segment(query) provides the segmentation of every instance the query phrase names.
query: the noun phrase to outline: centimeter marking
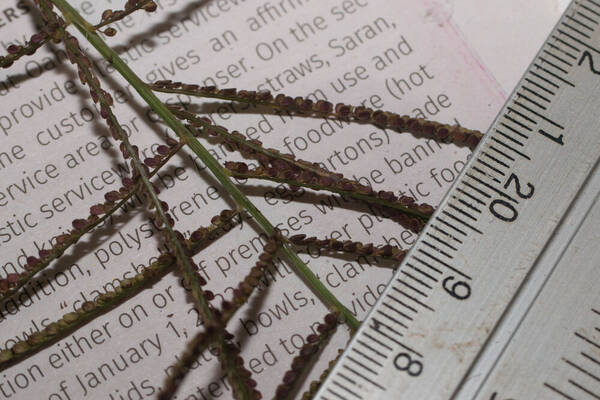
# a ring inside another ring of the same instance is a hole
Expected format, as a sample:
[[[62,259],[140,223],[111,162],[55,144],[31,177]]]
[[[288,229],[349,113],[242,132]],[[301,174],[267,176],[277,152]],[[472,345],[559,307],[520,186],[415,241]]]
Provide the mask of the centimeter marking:
[[[600,85],[600,0],[580,0],[573,1],[534,60],[467,166],[430,221],[343,355],[319,390],[317,398],[327,400],[397,399],[400,394],[406,394],[407,398],[450,399],[460,385],[489,335],[521,284],[600,154],[599,122],[594,114],[600,107],[600,99],[593,93]]]

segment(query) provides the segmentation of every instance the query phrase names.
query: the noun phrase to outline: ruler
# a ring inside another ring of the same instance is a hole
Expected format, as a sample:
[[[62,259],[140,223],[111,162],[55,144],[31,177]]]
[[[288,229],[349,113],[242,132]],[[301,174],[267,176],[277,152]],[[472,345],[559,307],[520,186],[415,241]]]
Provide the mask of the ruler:
[[[594,199],[599,191],[600,178],[588,179],[600,159],[600,0],[573,0],[542,47],[464,169],[316,395],[321,400],[402,399],[449,400],[600,399],[600,205]],[[544,271],[540,279],[532,280],[538,268]],[[576,207],[583,210],[570,217]]]

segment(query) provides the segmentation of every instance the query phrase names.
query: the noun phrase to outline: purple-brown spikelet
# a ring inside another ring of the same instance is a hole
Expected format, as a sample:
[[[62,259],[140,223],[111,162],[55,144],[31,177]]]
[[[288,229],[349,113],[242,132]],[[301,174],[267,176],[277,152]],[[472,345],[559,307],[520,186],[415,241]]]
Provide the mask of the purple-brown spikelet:
[[[334,104],[325,100],[314,101],[301,97],[293,97],[283,94],[278,94],[274,97],[268,92],[257,92],[230,88],[226,89],[219,89],[215,87],[200,87],[167,80],[159,80],[150,85],[155,90],[170,93],[179,93],[194,96],[213,98],[237,102],[241,102],[271,107],[294,113],[314,115],[370,124],[399,132],[408,132],[420,137],[430,138],[443,143],[452,143],[458,146],[467,146],[473,149],[483,136],[481,132],[464,128],[456,125],[452,126],[420,118],[416,118],[380,110],[375,110],[362,106],[355,106],[343,103]]]
[[[253,292],[259,285],[275,254],[281,245],[281,240],[279,232],[269,238],[263,247],[263,251],[259,256],[257,261],[244,278],[234,290],[232,298],[223,302],[220,316],[222,323],[226,323],[231,317],[242,305],[246,303]]]
[[[260,167],[253,169],[243,162],[226,162],[224,166],[233,176],[238,178],[267,180],[276,182],[285,183],[291,186],[306,187],[315,190],[324,190],[348,196],[378,206],[382,209],[382,215],[395,221],[417,233],[421,230],[425,222],[433,213],[435,209],[430,205],[425,203],[417,204],[413,198],[404,195],[398,196],[389,191],[377,191],[356,181],[347,179],[339,174],[328,176],[318,176],[310,171],[303,170],[281,160],[277,160],[269,168]]]
[[[0,351],[0,369],[24,358],[42,349],[51,344],[62,335],[84,324],[138,294],[158,279],[174,269],[176,258],[170,254],[161,254],[155,262],[146,267],[140,268],[137,274],[130,278],[124,279],[118,279],[119,283],[113,291],[99,290],[102,294],[91,301],[85,302],[74,312],[67,313],[58,321],[51,323],[43,330],[36,334],[35,338],[17,342],[13,347]],[[196,235],[194,240],[188,240],[184,243],[190,256],[196,254],[209,244],[231,230],[233,226],[241,221],[239,212],[234,210],[223,210],[220,214],[218,224],[199,228],[194,232],[204,232],[200,235]],[[41,262],[34,257],[29,257],[27,261],[33,264]]]
[[[105,203],[91,205],[89,217],[83,218],[77,218],[72,221],[72,230],[56,236],[56,242],[51,249],[41,249],[36,257],[29,256],[23,272],[9,276],[4,279],[0,278],[0,302],[16,293],[17,290],[33,278],[38,273],[47,267],[51,262],[59,257],[71,246],[77,243],[83,235],[89,232],[109,217],[134,195],[139,184],[139,178],[133,179],[127,177],[123,178],[123,186],[118,190],[112,190],[104,194]],[[171,147],[161,156],[155,169],[150,174],[150,178],[182,147],[178,144]]]
[[[108,25],[119,21],[136,11],[141,9],[147,12],[155,12],[158,6],[153,0],[127,0],[124,6],[123,10],[117,10],[105,9],[101,15],[101,20],[98,24],[94,26],[94,29],[99,30]],[[112,37],[118,32],[114,27],[109,27],[101,31],[107,36]]]
[[[284,256],[292,268],[332,311],[308,336],[276,390],[275,400],[291,399],[314,361],[315,356],[327,343],[339,323],[345,323],[353,334],[360,323],[298,256],[296,246],[327,253],[356,255],[401,262],[407,251],[394,246],[314,237],[300,233],[287,238],[276,228],[278,220],[271,222],[230,179],[263,180],[286,184],[293,192],[303,188],[336,193],[360,202],[373,215],[395,221],[416,232],[420,231],[434,210],[432,206],[390,190],[382,190],[327,170],[321,163],[307,161],[263,145],[260,140],[248,138],[241,133],[215,124],[211,119],[190,112],[190,105],[169,105],[159,100],[152,91],[211,98],[269,108],[273,112],[356,122],[474,148],[481,136],[480,132],[365,107],[269,92],[195,85],[168,80],[145,84],[122,57],[104,41],[129,27],[125,18],[139,9],[150,13],[165,5],[152,0],[125,0],[122,9],[103,11],[99,24],[90,24],[65,0],[34,0],[39,17],[38,32],[20,44],[8,44],[6,56],[0,56],[0,68],[8,68],[21,58],[35,53],[37,49],[50,42],[60,44],[101,119],[105,122],[107,133],[118,143],[118,152],[132,173],[122,177],[121,187],[112,187],[88,205],[89,212],[72,220],[70,226],[45,241],[52,245],[26,257],[23,271],[5,274],[0,280],[0,303],[15,295],[41,271],[62,255],[85,235],[101,225],[134,196],[149,209],[150,219],[159,230],[164,243],[156,261],[145,267],[137,268],[133,277],[112,280],[112,289],[103,288],[94,299],[80,303],[78,307],[0,352],[0,371],[51,345],[95,318],[123,303],[177,268],[183,277],[183,285],[190,290],[204,329],[196,333],[174,366],[159,396],[162,400],[173,398],[195,359],[208,348],[217,355],[233,397],[238,400],[259,400],[262,396],[234,336],[227,329],[234,315],[254,296],[265,293],[274,281],[267,274],[277,254]],[[187,234],[175,229],[175,215],[156,185],[150,180],[183,146],[191,151],[212,173],[235,203],[233,210],[224,210],[210,220],[211,225],[199,228]],[[244,276],[227,299],[206,289],[208,276],[204,277],[192,257],[213,241],[243,222],[246,217],[262,228],[261,237],[267,239],[255,263],[243,271]],[[114,97],[102,87],[98,60],[89,57],[82,48],[89,44],[96,48],[106,64],[130,83],[132,89],[138,92],[150,108],[180,140],[167,137],[163,144],[152,145],[150,155],[133,144],[115,114],[115,103],[122,104],[121,95]],[[208,137],[210,143],[220,140],[252,162],[226,162],[224,167],[199,141]],[[313,397],[336,360],[301,397],[305,400]],[[79,40],[69,32],[76,27],[82,34]],[[219,309],[213,300],[217,297],[223,300]]]
[[[319,379],[315,380],[311,382],[308,389],[301,395],[301,400],[310,400],[314,398],[316,394],[320,387],[327,377],[337,362],[340,357],[342,356],[344,349],[338,349],[336,358],[332,359],[328,364],[327,368],[320,374]]]
[[[318,239],[315,237],[308,237],[304,234],[297,234],[290,237],[289,240],[294,245],[311,247],[332,252],[340,252],[352,254],[386,258],[392,259],[396,261],[402,261],[408,252],[392,245],[375,246],[371,243],[366,244],[358,241],[340,241],[333,239]]]
[[[294,187],[304,186],[316,190],[327,190],[393,209],[386,213],[391,219],[416,232],[424,226],[424,222],[434,211],[433,207],[425,203],[417,204],[413,198],[404,195],[396,196],[392,191],[377,191],[356,181],[345,178],[342,174],[329,172],[315,163],[298,159],[289,154],[282,154],[278,150],[262,147],[262,143],[257,140],[248,140],[238,132],[229,132],[226,128],[212,124],[209,120],[197,117],[192,113],[174,107],[174,114],[178,117],[186,120],[196,127],[207,129],[219,136],[227,143],[237,145],[237,149],[244,155],[258,159],[262,163],[260,167],[253,169],[243,162],[229,162],[224,165],[234,177],[260,179],[286,183]]]
[[[50,40],[50,37],[48,33],[44,31],[40,31],[40,32],[33,34],[30,38],[24,45],[12,44],[6,48],[8,54],[4,56],[0,56],[0,68],[8,68],[12,66],[14,62],[24,56],[29,56],[35,54],[36,51]]]
[[[283,400],[290,399],[294,392],[295,385],[306,372],[312,360],[313,356],[321,350],[335,331],[339,323],[337,313],[329,313],[324,318],[323,322],[317,326],[317,333],[308,335],[304,344],[299,351],[299,353],[292,361],[290,369],[284,374],[282,383],[276,388],[274,400]]]

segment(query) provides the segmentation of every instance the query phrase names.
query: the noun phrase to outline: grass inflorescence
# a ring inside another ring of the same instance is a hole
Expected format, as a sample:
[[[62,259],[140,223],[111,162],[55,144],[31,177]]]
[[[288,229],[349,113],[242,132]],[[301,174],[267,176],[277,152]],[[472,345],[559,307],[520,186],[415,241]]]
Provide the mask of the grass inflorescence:
[[[255,105],[300,116],[330,118],[359,123],[466,147],[474,148],[482,137],[481,132],[390,112],[322,100],[314,101],[304,97],[199,85],[166,80],[146,83],[129,67],[99,33],[108,39],[118,33],[113,24],[138,11],[153,12],[159,8],[153,0],[127,0],[121,10],[104,10],[100,22],[94,25],[88,22],[65,0],[35,0],[36,10],[42,22],[38,32],[22,45],[11,45],[0,59],[0,68],[8,68],[48,44],[61,45],[105,123],[105,129],[118,144],[123,160],[131,164],[131,174],[123,179],[120,189],[105,192],[103,202],[90,205],[88,214],[72,220],[72,228],[55,236],[53,246],[27,258],[24,271],[0,277],[0,301],[5,301],[18,294],[23,287],[89,233],[98,228],[134,195],[144,198],[154,225],[160,230],[166,251],[156,256],[156,261],[142,268],[132,278],[120,279],[117,287],[101,294],[9,348],[0,349],[0,370],[13,365],[58,341],[99,316],[127,301],[175,270],[182,275],[201,317],[203,326],[189,341],[165,382],[158,397],[163,400],[173,398],[197,357],[207,349],[215,350],[236,399],[257,400],[263,397],[245,362],[235,336],[228,331],[228,324],[236,313],[244,307],[252,296],[262,295],[270,286],[261,285],[276,256],[283,255],[304,283],[323,301],[328,311],[314,334],[309,335],[273,395],[276,400],[290,399],[299,390],[299,386],[339,325],[344,324],[352,335],[361,324],[354,316],[297,255],[300,248],[315,249],[320,253],[364,256],[401,262],[408,251],[395,246],[316,237],[305,231],[286,238],[250,200],[235,181],[267,181],[286,184],[292,192],[301,188],[339,194],[377,208],[378,215],[388,218],[415,232],[419,233],[435,210],[432,206],[405,195],[396,195],[394,190],[378,190],[325,168],[317,162],[306,161],[272,148],[265,147],[261,141],[247,138],[238,131],[214,124],[211,120],[186,108],[165,104],[155,93],[169,93]],[[186,236],[177,229],[168,204],[159,198],[160,191],[151,179],[182,149],[190,150],[202,161],[236,206],[213,217],[209,226],[198,228]],[[261,253],[247,270],[230,297],[215,305],[215,294],[206,289],[207,282],[199,273],[193,257],[210,243],[219,239],[245,219],[252,219],[267,238]],[[70,27],[79,30],[85,39],[131,86],[178,139],[165,138],[153,156],[141,159],[138,147],[130,141],[114,110],[114,99],[103,88],[94,64],[78,39],[69,32]],[[254,162],[228,161],[220,164],[201,143],[208,138],[215,138],[229,145],[243,157]],[[303,400],[312,398],[334,364],[332,359],[328,367],[303,395]]]

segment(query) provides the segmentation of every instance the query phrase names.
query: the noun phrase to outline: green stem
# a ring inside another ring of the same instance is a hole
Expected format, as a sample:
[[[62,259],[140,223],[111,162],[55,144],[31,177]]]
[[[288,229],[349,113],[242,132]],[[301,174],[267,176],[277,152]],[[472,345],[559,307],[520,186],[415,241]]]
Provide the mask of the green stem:
[[[182,123],[154,94],[152,90],[139,78],[119,56],[99,35],[94,32],[94,27],[88,22],[65,0],[49,0],[59,8],[67,20],[73,23],[76,27],[96,50],[131,84],[157,115],[161,117],[164,121],[204,163],[232,197],[237,204],[245,208],[263,228],[267,234],[272,235],[275,230],[273,226],[266,218],[234,184],[219,163]],[[343,316],[350,329],[354,331],[358,329],[360,323],[352,314],[324,285],[288,245],[284,245],[281,250],[293,264],[298,272],[327,305],[338,310]]]
[[[59,258],[70,246],[74,245],[86,234],[96,227],[100,225],[126,203],[141,186],[141,184],[136,178],[135,184],[121,200],[116,203],[100,217],[93,222],[86,225],[84,229],[71,233],[69,239],[65,242],[51,248],[51,253],[48,257],[41,259],[39,263],[35,268],[21,273],[18,283],[6,291],[0,294],[0,303],[14,295],[38,273],[49,266],[52,261]],[[151,178],[160,170],[181,147],[181,145],[177,145],[169,152],[151,172],[148,177]]]
[[[249,140],[236,136],[222,127],[206,121],[201,118],[199,118],[193,113],[179,109],[172,105],[168,107],[178,118],[187,120],[191,124],[195,126],[199,125],[211,131],[215,132],[224,138],[234,141],[239,144],[246,146],[257,152],[265,155],[270,158],[283,160],[304,170],[307,170],[319,176],[332,176],[333,174],[320,168],[315,168],[310,162],[302,162],[294,158],[284,156],[280,153],[272,149],[265,148]]]
[[[201,313],[207,322],[212,316],[208,303],[203,294],[201,287],[193,277],[193,269],[183,247],[175,234],[163,209],[160,201],[150,181],[146,172],[121,125],[114,114],[102,93],[102,89],[91,70],[82,59],[83,55],[77,42],[74,43],[69,40],[69,36],[64,28],[59,26],[57,30],[65,45],[66,50],[72,54],[74,61],[80,68],[90,89],[97,93],[99,102],[106,112],[106,121],[109,127],[115,127],[118,135],[127,152],[131,158],[133,166],[138,173],[142,184],[155,208],[158,215],[163,223],[163,229],[170,241],[173,245],[175,254],[180,265],[190,282],[192,292]],[[50,9],[46,6],[42,6],[42,10],[45,10],[50,16],[54,15]]]
[[[55,322],[49,323],[45,328],[26,340],[18,342],[9,349],[0,350],[0,371],[24,359],[64,337],[69,333],[75,331],[90,321],[130,299],[171,271],[175,265],[175,256],[163,255],[154,262],[143,268],[132,278],[120,280],[117,288],[113,291],[106,291],[98,296],[94,300],[84,303],[85,307],[80,308]],[[237,212],[233,212],[216,224],[207,227],[204,234],[198,239],[185,241],[186,251],[193,255],[197,254],[207,246],[225,235],[231,229],[228,224],[235,224],[234,218],[241,217]]]
[[[213,124],[195,116],[195,114],[185,111],[174,109],[172,106],[167,107],[179,118],[189,121],[193,128],[199,125],[204,128],[215,132],[222,137],[233,141],[240,145],[245,146],[272,159],[278,159],[293,165],[302,170],[311,172],[319,176],[326,177],[332,177],[334,174],[315,166],[310,162],[283,156],[276,150],[265,148],[260,144],[237,136],[228,131],[224,128]],[[290,185],[303,186],[316,190],[325,190],[344,195],[364,201],[368,203],[377,204],[395,209],[406,214],[419,218],[426,222],[431,215],[412,208],[404,206],[397,201],[388,201],[375,196],[371,196],[353,191],[347,191],[330,186],[326,186],[315,184],[309,184],[296,181],[249,174],[247,175],[231,172],[227,172],[230,176],[246,178],[252,178],[276,181],[280,183],[289,183]]]

